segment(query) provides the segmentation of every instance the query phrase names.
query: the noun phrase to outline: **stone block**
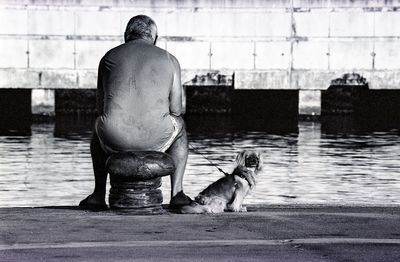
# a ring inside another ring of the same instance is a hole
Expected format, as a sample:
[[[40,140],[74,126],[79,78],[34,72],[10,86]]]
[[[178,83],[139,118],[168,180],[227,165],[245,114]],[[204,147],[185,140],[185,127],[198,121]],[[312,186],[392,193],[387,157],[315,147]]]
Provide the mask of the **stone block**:
[[[256,36],[256,13],[247,12],[227,11],[213,11],[211,17],[211,35],[218,37],[237,37]]]
[[[76,13],[76,35],[109,35],[116,36],[121,35],[122,30],[121,29],[120,16],[119,12],[111,11],[81,11]]]
[[[400,22],[400,13],[398,12],[378,12],[380,13],[375,13],[375,36],[400,36],[400,27],[398,26]]]
[[[41,82],[39,79],[39,87],[42,88],[49,88],[53,89],[66,88],[75,89],[79,87],[79,77],[76,71],[74,70],[43,70],[43,72],[39,72],[38,74],[41,79]]]
[[[89,70],[79,70],[78,72],[79,84],[79,88],[92,89],[96,89],[97,87],[97,69],[91,69]]]
[[[290,42],[256,42],[256,69],[288,69],[290,66]]]
[[[392,41],[378,42],[379,41],[375,42],[375,54],[376,52],[375,61],[375,69],[400,69],[400,51],[399,49],[400,41]]]
[[[330,15],[331,22],[330,27],[331,36],[346,36],[350,37],[363,36],[374,36],[374,12],[356,11],[343,11],[341,12],[332,12]]]
[[[169,41],[167,45],[167,50],[177,58],[180,63],[182,69],[205,69],[209,68],[209,42],[173,42]]]
[[[345,72],[337,72],[325,70],[292,70],[292,88],[303,90],[324,90],[328,88],[332,80],[342,75]]]
[[[76,65],[78,69],[88,68],[90,69],[97,68],[101,58],[105,55],[106,52],[122,43],[118,41],[76,41],[76,50],[77,54],[76,59]]]
[[[373,50],[373,41],[358,41],[350,42],[341,41],[337,42],[330,42],[330,69],[336,70],[339,69],[343,69],[352,70],[356,72],[363,69],[372,69],[372,62],[373,58],[371,54],[372,54]]]
[[[400,84],[400,72],[397,70],[374,70],[376,71],[372,71],[369,75],[365,74],[364,75],[367,79],[368,80],[370,89],[397,89],[398,91]]]
[[[42,70],[44,71],[40,71],[36,72],[37,76],[39,80],[39,88],[52,89],[61,89],[66,88],[71,89],[75,89],[79,87],[79,76],[75,70]]]
[[[228,68],[241,69],[250,69],[254,68],[254,44],[249,42],[213,42],[212,45],[212,56],[211,65],[212,69]]]
[[[291,35],[291,17],[290,13],[282,12],[261,12],[255,14],[256,22],[256,35],[260,37],[261,36],[266,36],[287,37]]]
[[[57,40],[31,40],[29,43],[29,49],[30,53],[29,55],[30,63],[30,67],[35,68],[74,68],[74,45],[73,41]]]
[[[302,115],[308,115],[317,116],[321,114],[321,91],[319,90],[299,90],[299,114]]]
[[[0,71],[0,88],[34,88],[38,86],[38,73],[31,70],[24,69],[8,68],[1,68]]]
[[[328,36],[329,32],[329,18],[330,12],[326,10],[317,11],[313,10],[310,12],[295,12],[294,15],[296,34],[298,36],[306,37],[323,36]]]
[[[27,34],[27,10],[22,10],[4,9],[0,9],[0,34],[23,34],[23,35]]]
[[[296,42],[293,47],[293,67],[297,69],[328,69],[328,42],[324,41],[306,41],[302,42]]]
[[[235,72],[235,90],[238,89],[290,89],[289,83],[288,72],[285,70],[279,70],[257,71],[253,71],[241,70]]]
[[[166,21],[167,31],[160,31],[160,34],[170,36],[207,36],[211,35],[212,21],[212,13],[205,11],[197,11],[192,9],[190,10],[177,10],[170,12],[166,15]]]
[[[74,35],[74,16],[73,11],[44,10],[30,10],[28,18],[28,34],[55,35]]]
[[[27,68],[27,40],[19,39],[0,39],[0,67],[5,68]]]

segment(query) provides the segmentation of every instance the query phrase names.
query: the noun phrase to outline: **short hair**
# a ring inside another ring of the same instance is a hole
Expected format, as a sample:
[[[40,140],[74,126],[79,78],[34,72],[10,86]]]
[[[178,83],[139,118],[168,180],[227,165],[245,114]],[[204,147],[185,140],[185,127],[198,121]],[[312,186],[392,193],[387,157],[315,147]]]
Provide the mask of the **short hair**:
[[[148,39],[154,41],[155,41],[152,34],[154,29],[152,28],[156,28],[156,25],[153,19],[145,15],[138,15],[133,17],[129,20],[124,35],[125,42],[127,42],[138,39]]]

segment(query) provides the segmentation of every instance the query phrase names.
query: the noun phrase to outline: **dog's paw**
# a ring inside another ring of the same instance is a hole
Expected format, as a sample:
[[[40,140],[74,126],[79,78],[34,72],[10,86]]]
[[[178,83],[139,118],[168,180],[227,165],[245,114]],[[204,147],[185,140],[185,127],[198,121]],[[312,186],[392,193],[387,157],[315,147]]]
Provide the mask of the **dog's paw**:
[[[225,210],[225,211],[230,212],[243,212],[241,211],[242,209],[241,207],[237,207],[233,205],[228,204]]]
[[[195,201],[200,204],[202,205],[206,205],[207,203],[207,198],[202,195],[199,195],[195,197]]]
[[[247,212],[247,208],[245,207],[241,207],[239,212]]]

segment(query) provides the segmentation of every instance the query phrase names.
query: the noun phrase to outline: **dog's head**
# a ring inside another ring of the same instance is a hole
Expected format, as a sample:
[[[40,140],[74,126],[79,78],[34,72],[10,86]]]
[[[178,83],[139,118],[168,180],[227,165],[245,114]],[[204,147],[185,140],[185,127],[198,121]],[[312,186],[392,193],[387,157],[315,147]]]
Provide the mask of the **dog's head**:
[[[260,171],[262,168],[262,160],[261,153],[256,151],[250,150],[244,150],[238,154],[236,158],[236,162],[238,166],[244,166],[248,168],[254,168],[254,171]]]

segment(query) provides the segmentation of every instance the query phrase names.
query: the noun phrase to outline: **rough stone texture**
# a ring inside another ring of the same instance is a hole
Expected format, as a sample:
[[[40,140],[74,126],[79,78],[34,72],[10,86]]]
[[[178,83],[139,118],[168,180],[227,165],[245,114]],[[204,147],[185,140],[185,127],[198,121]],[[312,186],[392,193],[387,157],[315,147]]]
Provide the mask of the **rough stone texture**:
[[[107,159],[106,167],[110,175],[110,179],[116,182],[129,182],[142,181],[170,175],[175,171],[174,163],[170,156],[162,152],[150,151],[139,151],[135,152],[130,152],[113,154]]]
[[[139,151],[135,152],[128,152],[113,154],[107,159],[106,166],[108,172],[110,176],[111,187],[109,197],[109,204],[112,209],[139,209],[151,213],[161,212],[161,205],[163,201],[162,191],[158,189],[161,185],[161,176],[172,175],[175,170],[174,163],[170,156],[162,152],[148,151]]]
[[[163,203],[162,191],[158,189],[150,190],[143,190],[121,189],[113,187],[110,189],[109,200],[109,204],[111,208],[118,209],[137,209],[155,207],[161,207],[162,201]]]
[[[51,260],[86,261],[129,261],[133,260],[147,261],[299,261],[398,261],[400,254],[400,232],[398,226],[400,207],[293,206],[248,206],[248,213],[226,213],[214,215],[181,215],[169,213],[162,215],[140,215],[138,210],[94,212],[82,211],[75,207],[59,207],[41,208],[0,208],[0,261],[47,261]]]
[[[270,70],[266,71],[235,71],[235,89],[290,89],[289,81],[290,81],[288,72],[284,70]]]

